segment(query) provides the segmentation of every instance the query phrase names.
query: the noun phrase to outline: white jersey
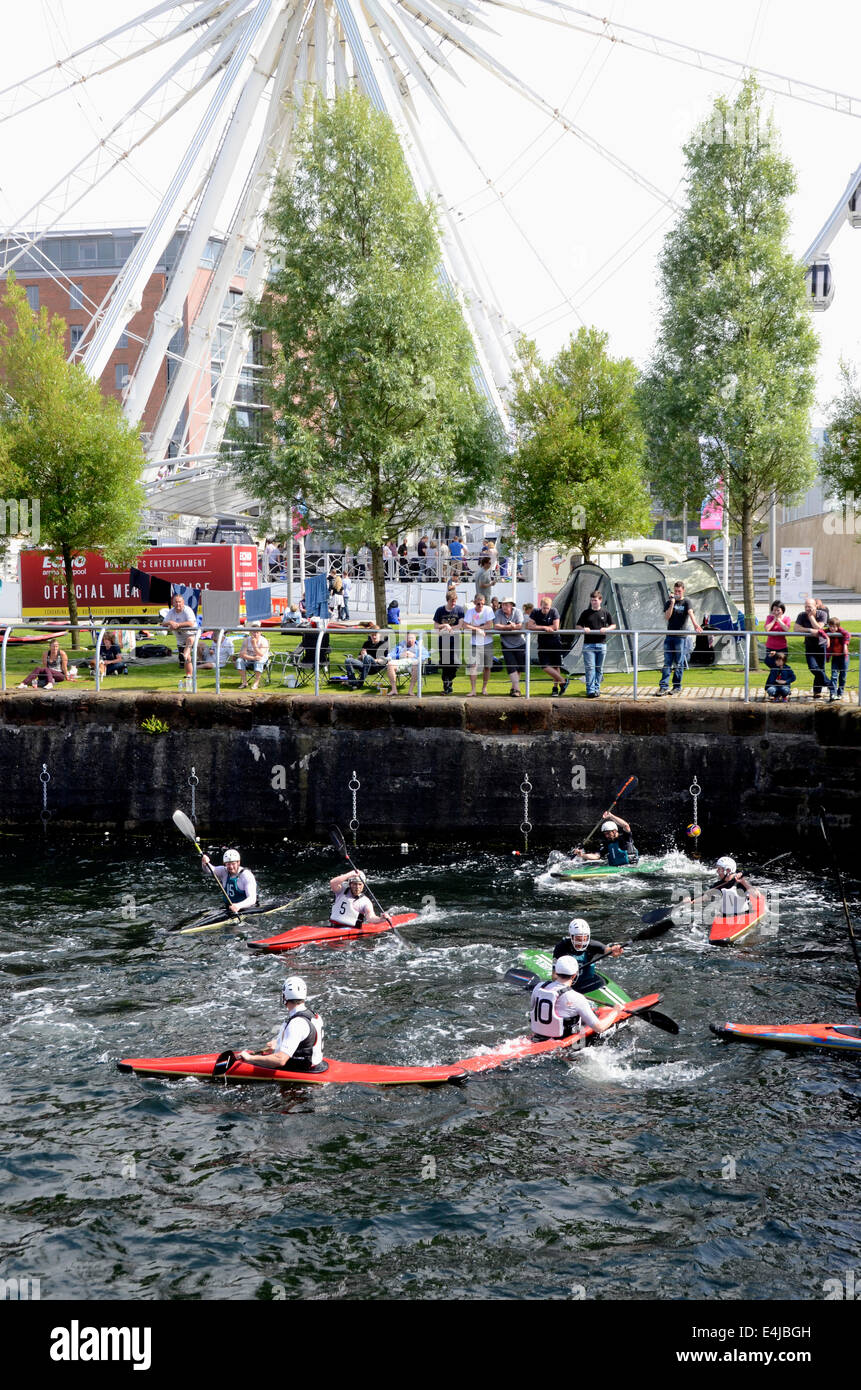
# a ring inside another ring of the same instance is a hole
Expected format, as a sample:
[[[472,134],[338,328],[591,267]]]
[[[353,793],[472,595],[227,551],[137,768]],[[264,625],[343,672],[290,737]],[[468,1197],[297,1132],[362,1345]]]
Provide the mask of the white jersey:
[[[335,925],[345,927],[351,927],[356,925],[361,914],[365,921],[374,917],[374,908],[368,897],[363,894],[355,898],[348,887],[336,895],[330,913],[330,920]]]
[[[588,1000],[574,990],[564,981],[553,981],[536,986],[532,993],[530,1005],[530,1021],[533,1034],[545,1038],[562,1038],[574,1030],[566,1025],[570,1020],[579,1019],[582,1023],[595,1029],[599,1028],[599,1021]]]
[[[721,915],[725,917],[732,917],[741,916],[747,913],[749,906],[747,895],[741,888],[733,886],[728,888],[721,888]]]
[[[302,1045],[311,1035],[312,1027],[308,1016],[312,1013],[303,1005],[302,1011],[292,1014],[280,1029],[276,1038],[274,1051],[286,1054],[287,1058],[293,1058]],[[313,1014],[314,1026],[316,1033],[316,1038],[311,1051],[310,1066],[318,1066],[323,1060],[323,1025],[319,1015]]]

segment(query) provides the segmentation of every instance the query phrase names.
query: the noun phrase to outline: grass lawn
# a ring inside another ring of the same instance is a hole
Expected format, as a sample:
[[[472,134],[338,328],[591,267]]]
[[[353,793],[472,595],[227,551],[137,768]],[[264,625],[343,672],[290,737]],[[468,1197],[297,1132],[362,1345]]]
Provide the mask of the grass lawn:
[[[176,692],[182,672],[175,657],[159,665],[133,666],[128,677],[111,678],[103,682],[103,688]],[[11,691],[43,659],[50,638],[41,643],[29,643],[24,646],[7,646],[7,691]],[[743,666],[715,668],[691,667],[685,672],[684,685],[700,687],[734,687],[743,685]],[[361,633],[331,632],[330,672],[342,675],[345,655],[357,655],[364,640]],[[788,637],[790,663],[797,676],[795,691],[811,691],[812,679],[803,655],[803,638]],[[632,688],[632,674],[606,672],[602,687],[605,693]],[[553,681],[534,664],[531,673],[531,695],[550,696]],[[503,668],[493,670],[488,687],[490,695],[507,696],[511,686]],[[240,675],[232,665],[221,671],[221,694],[230,694],[239,690]],[[272,653],[289,650],[297,644],[296,635],[282,636],[276,629],[268,632]],[[433,672],[424,680],[423,695],[442,698],[441,676]],[[659,672],[652,669],[639,672],[639,691],[643,693],[658,686]],[[83,657],[93,657],[86,635],[86,651],[73,654],[69,636],[61,637],[61,645],[69,655],[70,664],[76,664]],[[280,672],[275,672],[271,685],[261,684],[261,693],[291,694],[293,690],[281,684]],[[198,671],[198,690],[215,691],[215,675],[212,671]],[[455,695],[466,696],[471,686],[462,666],[453,686]],[[586,696],[583,676],[574,676],[565,698]],[[95,688],[91,674],[65,687],[67,693]],[[857,691],[857,650],[852,652],[847,680]],[[751,672],[751,690],[765,686],[766,668]],[[321,693],[332,693],[337,687],[329,686],[321,674]],[[861,632],[861,622],[843,624],[850,632]],[[368,698],[365,690],[353,692],[354,699]],[[420,624],[403,624],[402,631],[412,630]],[[152,642],[163,642],[163,634],[155,633]],[[304,687],[304,694],[313,690],[313,685]],[[58,693],[64,693],[64,684],[58,685]]]

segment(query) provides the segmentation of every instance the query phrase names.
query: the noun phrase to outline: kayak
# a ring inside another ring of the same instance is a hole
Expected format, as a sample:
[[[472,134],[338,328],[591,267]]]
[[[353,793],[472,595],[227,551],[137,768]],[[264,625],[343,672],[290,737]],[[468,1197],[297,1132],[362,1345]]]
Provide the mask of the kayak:
[[[269,915],[282,911],[291,906],[295,899],[291,899],[272,904],[241,910],[238,918],[228,913],[226,908],[206,918],[201,922],[182,927],[175,927],[170,930],[181,935],[193,934],[237,926],[239,921],[244,921],[249,918]]]
[[[508,1041],[485,1053],[443,1066],[388,1066],[369,1064],[352,1064],[324,1058],[325,1070],[317,1072],[291,1072],[287,1070],[270,1070],[237,1060],[219,1080],[241,1082],[296,1083],[316,1085],[337,1084],[362,1084],[384,1086],[409,1085],[431,1085],[462,1082],[469,1074],[479,1074],[527,1057],[584,1045],[602,1036],[608,1036],[628,1018],[627,1014],[601,1036],[587,1027],[562,1039],[550,1039],[537,1042],[528,1037]],[[120,1071],[143,1076],[213,1079],[213,1070],[219,1053],[175,1057],[123,1059],[116,1064]],[[649,1008],[659,1003],[660,995],[654,994],[632,1002],[634,1008]]]
[[[277,953],[307,945],[327,943],[364,938],[387,932],[417,919],[419,913],[392,914],[391,922],[385,921],[372,923],[360,928],[337,928],[315,925],[302,925],[276,936],[248,942],[249,949]]]
[[[786,1048],[809,1047],[841,1052],[853,1052],[861,1054],[861,1027],[854,1024],[841,1025],[820,1023],[805,1024],[755,1025],[727,1022],[722,1024],[711,1024],[710,1029],[716,1035],[726,1040],[736,1040]]]
[[[613,1006],[630,1002],[630,996],[618,985],[602,974],[605,984],[589,991],[583,991],[585,997],[597,1003]],[[533,950],[522,952],[519,959],[524,966],[543,979],[550,979],[553,969],[553,954]]]
[[[588,863],[571,868],[551,871],[552,877],[567,880],[580,880],[593,878],[610,877],[628,874],[646,874],[658,871],[663,867],[659,859],[640,859],[635,864],[621,865],[611,865],[604,863]]]
[[[709,941],[713,944],[728,944],[736,941],[749,932],[767,913],[767,902],[765,896],[755,892],[750,895],[748,912],[742,915],[726,917],[714,917],[709,934]]]

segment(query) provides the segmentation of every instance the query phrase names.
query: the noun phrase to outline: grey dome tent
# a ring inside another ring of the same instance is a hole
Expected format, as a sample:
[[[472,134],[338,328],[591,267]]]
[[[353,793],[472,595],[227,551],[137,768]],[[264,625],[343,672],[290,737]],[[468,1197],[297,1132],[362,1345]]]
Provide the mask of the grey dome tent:
[[[554,600],[562,629],[573,629],[581,612],[589,607],[589,594],[596,588],[601,590],[604,605],[617,627],[641,632],[656,628],[657,636],[644,636],[639,639],[638,669],[660,669],[663,663],[663,644],[666,627],[664,612],[672,587],[678,581],[684,582],[698,622],[710,629],[714,621],[713,651],[715,664],[731,664],[741,659],[737,640],[726,632],[737,622],[737,613],[727,596],[714,569],[702,559],[691,559],[662,569],[646,561],[604,569],[589,562],[576,566]],[[605,671],[627,672],[633,669],[633,641],[631,637],[608,634]],[[582,673],[582,641],[578,639],[562,664],[569,673]]]

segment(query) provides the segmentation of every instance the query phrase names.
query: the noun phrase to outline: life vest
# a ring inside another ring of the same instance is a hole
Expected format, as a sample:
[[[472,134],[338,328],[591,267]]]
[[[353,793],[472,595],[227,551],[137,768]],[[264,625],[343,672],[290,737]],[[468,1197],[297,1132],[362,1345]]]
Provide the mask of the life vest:
[[[737,883],[737,877],[729,880],[728,884],[721,886],[721,916],[726,917],[735,917],[744,915],[748,910],[749,906],[747,894]]]
[[[330,914],[330,919],[333,925],[340,927],[352,927],[369,915],[368,909],[370,905],[364,894],[355,899],[348,887],[335,897]]]
[[[607,856],[608,864],[615,866],[627,865],[632,862],[627,851],[621,848],[618,842],[609,842],[607,846]]]
[[[248,895],[248,890],[246,874],[248,870],[242,869],[238,875],[232,875],[228,872],[225,877],[224,888],[231,903],[243,902]],[[244,881],[244,886],[240,886],[240,881]]]
[[[308,1071],[317,1069],[323,1062],[323,1022],[319,1015],[306,1007],[292,1012],[289,1018],[282,1028],[278,1041],[280,1042],[290,1023],[296,1018],[306,1020],[310,1027],[309,1035],[299,1045],[285,1066],[283,1070],[296,1071]]]
[[[560,1039],[573,1031],[573,1020],[564,1020],[557,1014],[556,1007],[559,996],[568,991],[570,985],[563,981],[552,981],[545,984],[536,986],[532,994],[530,1004],[530,1021],[533,1034],[545,1038]]]

